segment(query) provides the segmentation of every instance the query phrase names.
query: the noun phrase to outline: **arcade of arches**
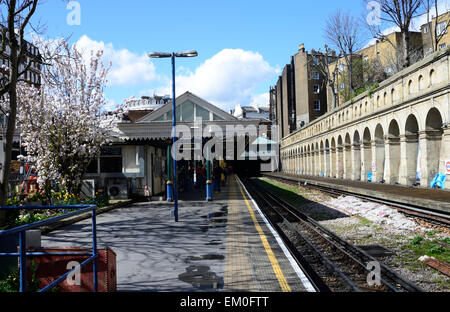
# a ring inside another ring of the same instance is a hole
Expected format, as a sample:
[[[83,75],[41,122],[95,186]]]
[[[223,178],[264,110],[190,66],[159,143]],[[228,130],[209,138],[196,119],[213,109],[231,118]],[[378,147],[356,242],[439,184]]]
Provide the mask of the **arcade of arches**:
[[[450,161],[450,130],[449,123],[450,107],[449,103],[450,75],[449,54],[445,52],[423,60],[384,82],[371,94],[364,94],[325,115],[304,128],[283,139],[281,146],[281,170],[285,173],[328,177],[366,182],[372,172],[372,182],[383,182],[388,184],[413,185],[419,184],[427,188],[438,173],[446,173],[446,162]],[[450,189],[450,175],[447,175],[446,189]],[[380,97],[384,98],[383,105],[378,101]]]

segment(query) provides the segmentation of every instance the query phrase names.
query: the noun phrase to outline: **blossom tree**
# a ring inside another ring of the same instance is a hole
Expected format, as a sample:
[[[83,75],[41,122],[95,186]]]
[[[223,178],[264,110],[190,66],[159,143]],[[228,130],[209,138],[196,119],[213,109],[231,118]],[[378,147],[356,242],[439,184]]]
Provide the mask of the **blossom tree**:
[[[86,62],[82,55],[75,46],[71,47],[64,41],[62,53],[54,56],[49,66],[45,66],[42,75],[42,85],[40,91],[31,85],[20,84],[20,103],[18,113],[18,124],[21,130],[23,144],[27,152],[24,160],[34,164],[39,176],[38,182],[44,189],[49,190],[50,181],[58,181],[66,192],[79,194],[81,187],[81,181],[90,163],[100,152],[101,147],[108,143],[108,128],[101,126],[101,111],[106,103],[104,91],[107,82],[106,77],[108,70],[101,61],[103,52],[91,53],[89,62]]]

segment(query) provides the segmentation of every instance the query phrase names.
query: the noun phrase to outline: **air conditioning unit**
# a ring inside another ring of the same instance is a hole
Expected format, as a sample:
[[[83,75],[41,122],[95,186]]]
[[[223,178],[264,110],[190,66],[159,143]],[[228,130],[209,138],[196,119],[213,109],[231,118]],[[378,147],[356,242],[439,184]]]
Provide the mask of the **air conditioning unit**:
[[[81,191],[81,195],[86,197],[89,198],[95,198],[95,191],[96,193],[95,184],[95,180],[83,180],[82,183]]]
[[[110,199],[129,199],[128,182],[126,179],[118,179],[116,180],[112,180],[108,183],[108,187],[107,189]]]

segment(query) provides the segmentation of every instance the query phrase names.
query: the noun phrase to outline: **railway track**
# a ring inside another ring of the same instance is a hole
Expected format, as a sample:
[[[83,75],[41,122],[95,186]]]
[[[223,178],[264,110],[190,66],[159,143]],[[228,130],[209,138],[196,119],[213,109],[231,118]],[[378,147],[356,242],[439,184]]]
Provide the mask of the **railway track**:
[[[243,179],[244,185],[263,211],[269,221],[278,233],[318,292],[419,292],[423,291],[420,287],[403,278],[397,273],[378,261],[367,253],[342,239],[285,201],[275,196],[269,191],[258,186],[254,180]],[[372,267],[368,267],[368,263],[377,263],[380,267],[379,285],[369,284],[368,276],[373,276]]]
[[[436,211],[419,205],[415,205],[408,203],[403,203],[398,201],[383,199],[367,195],[363,195],[353,192],[336,189],[328,186],[317,184],[312,184],[307,181],[302,181],[286,176],[281,177],[279,175],[263,174],[264,176],[277,181],[292,185],[305,187],[306,188],[315,189],[334,197],[347,196],[352,196],[364,200],[364,201],[380,203],[396,209],[400,212],[412,217],[418,218],[437,225],[450,227],[450,214],[447,214],[440,211]]]

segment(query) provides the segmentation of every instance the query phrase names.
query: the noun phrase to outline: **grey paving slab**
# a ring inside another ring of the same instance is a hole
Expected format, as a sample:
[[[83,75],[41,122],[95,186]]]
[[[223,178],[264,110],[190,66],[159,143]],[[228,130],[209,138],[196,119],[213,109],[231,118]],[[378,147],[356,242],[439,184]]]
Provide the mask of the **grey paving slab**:
[[[179,222],[175,223],[172,214],[173,204],[165,203],[140,203],[99,215],[97,219],[98,239],[99,248],[110,247],[116,254],[118,291],[161,291],[165,292],[178,291],[211,291],[278,292],[282,290],[279,280],[274,271],[273,258],[275,258],[289,286],[292,291],[304,291],[304,287],[280,247],[251,202],[248,201],[255,217],[253,218],[236,180],[232,178],[221,194],[214,194],[214,202],[198,201],[205,194],[198,192],[197,197],[195,191],[181,198],[190,200],[180,202],[179,213]],[[91,246],[91,220],[85,220],[49,234],[43,237],[43,247]],[[268,255],[267,246],[263,246],[261,236],[262,232],[273,252],[272,261]]]
[[[226,231],[226,224],[207,221],[206,216],[211,213],[221,214],[227,207],[219,203],[212,203],[205,207],[204,203],[197,203],[181,204],[179,210],[180,223],[175,223],[171,214],[172,206],[167,204],[141,203],[98,216],[97,222],[99,247],[109,246],[117,255],[117,282],[119,291],[215,291],[223,286]],[[81,246],[90,246],[91,234],[91,222],[87,220],[51,233],[43,238],[43,246],[50,247]]]

